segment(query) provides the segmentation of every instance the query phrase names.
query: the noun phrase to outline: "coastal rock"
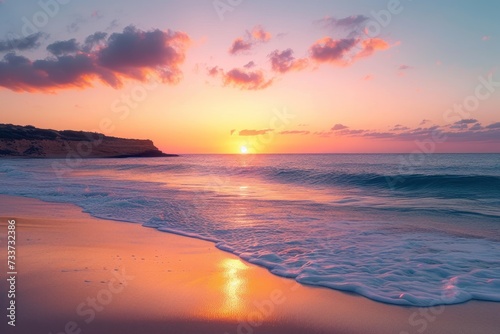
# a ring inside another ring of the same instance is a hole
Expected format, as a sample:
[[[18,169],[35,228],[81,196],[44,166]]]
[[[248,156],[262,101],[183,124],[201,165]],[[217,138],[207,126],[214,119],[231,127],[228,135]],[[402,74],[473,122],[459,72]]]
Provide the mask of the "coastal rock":
[[[156,147],[151,140],[127,139],[107,136],[100,133],[68,130],[60,131],[48,129],[41,129],[30,126],[18,126],[10,124],[0,124],[0,157],[48,158],[65,158],[70,154],[76,154],[82,158],[117,158],[140,157],[160,157],[177,156],[173,154],[165,154]]]

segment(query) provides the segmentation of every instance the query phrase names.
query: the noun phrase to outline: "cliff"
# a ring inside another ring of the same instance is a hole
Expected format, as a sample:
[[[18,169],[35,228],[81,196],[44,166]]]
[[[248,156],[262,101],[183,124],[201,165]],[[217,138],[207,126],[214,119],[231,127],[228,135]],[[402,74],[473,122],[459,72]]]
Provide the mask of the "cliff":
[[[48,129],[39,129],[32,126],[18,126],[10,124],[0,124],[0,157],[54,158],[78,157],[85,158],[115,158],[138,157],[158,157],[177,156],[172,154],[165,154],[155,147],[151,140],[126,139],[106,136],[99,133],[67,130],[59,131]]]

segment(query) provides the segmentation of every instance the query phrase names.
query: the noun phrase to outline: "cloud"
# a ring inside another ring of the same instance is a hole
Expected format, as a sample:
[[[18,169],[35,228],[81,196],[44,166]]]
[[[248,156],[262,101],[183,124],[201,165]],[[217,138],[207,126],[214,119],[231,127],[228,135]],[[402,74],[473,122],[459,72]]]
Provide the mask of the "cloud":
[[[342,124],[336,124],[330,129],[333,131],[337,131],[341,130],[348,129],[348,127]]]
[[[491,124],[485,127],[488,129],[500,129],[500,122],[496,122],[496,123]]]
[[[208,75],[212,77],[215,77],[224,72],[223,71],[223,70],[217,66],[215,66],[208,69]]]
[[[233,129],[231,130],[230,131],[230,135],[234,135],[233,134],[236,130],[237,129]]]
[[[222,73],[223,81],[224,86],[231,86],[239,88],[245,90],[257,90],[264,89],[268,87],[273,83],[273,79],[266,79],[263,72],[259,70],[251,71],[247,71],[240,69],[236,68],[231,70],[226,73]]]
[[[328,62],[332,63],[345,64],[344,57],[354,48],[357,43],[357,40],[353,38],[347,39],[342,39],[334,40],[330,37],[326,37],[319,40],[312,45],[309,50],[310,52],[310,57],[314,60],[318,62]]]
[[[248,51],[252,49],[253,43],[250,41],[246,41],[241,38],[237,38],[232,44],[229,50],[229,53],[233,55],[240,53],[244,51]]]
[[[469,124],[473,124],[478,123],[478,120],[474,119],[462,119],[450,125],[450,129],[467,129]]]
[[[490,40],[491,36],[483,36],[481,39],[484,41],[486,41]]]
[[[356,58],[366,57],[370,56],[375,52],[379,50],[385,50],[389,48],[390,46],[386,41],[380,38],[369,38],[371,39],[367,39],[360,42],[361,47],[361,51],[356,54],[355,57]]]
[[[10,53],[0,60],[0,86],[15,91],[23,91],[32,92],[39,91],[52,92],[59,89],[92,87],[97,80],[115,88],[120,88],[126,79],[145,81],[151,74],[165,83],[175,84],[181,79],[182,73],[179,67],[184,61],[186,51],[189,44],[189,36],[182,32],[154,30],[144,32],[130,25],[120,33],[114,33],[106,39],[104,33],[97,33],[87,37],[85,45],[81,46],[74,40],[54,42],[47,48],[54,56],[44,59],[32,61],[25,57]],[[97,50],[89,49],[89,45],[97,42],[101,42],[101,46]]]
[[[463,119],[454,123],[455,124],[459,125],[462,124],[471,124],[478,123],[478,120],[474,119]]]
[[[398,67],[398,75],[401,76],[405,76],[406,73],[405,72],[414,68],[412,66],[403,64]]]
[[[282,131],[278,133],[281,135],[306,135],[310,134],[310,131],[302,130],[291,130],[287,131]]]
[[[481,124],[477,123],[475,124],[469,129],[474,131],[478,130],[481,130],[482,128]]]
[[[59,41],[51,44],[47,46],[47,50],[51,53],[56,56],[59,56],[65,54],[69,54],[76,53],[81,50],[78,44],[75,39],[70,39],[72,40],[63,41]]]
[[[500,122],[494,123],[483,128],[476,120],[465,120],[461,123],[457,122],[449,126],[437,126],[410,128],[397,125],[389,131],[383,131],[354,129],[342,128],[342,124],[338,124],[337,131],[334,131],[335,126],[328,132],[316,132],[315,134],[322,136],[328,136],[333,133],[338,136],[342,136],[361,137],[387,140],[410,141],[421,141],[428,140],[437,136],[444,138],[449,142],[469,142],[473,141],[478,142],[482,141],[495,142],[500,142]],[[468,129],[467,124],[475,124]]]
[[[16,38],[0,41],[0,52],[8,52],[17,50],[21,51],[34,49],[39,48],[40,44],[39,40],[44,36],[39,32],[22,38]]]
[[[117,19],[113,19],[106,28],[105,30],[107,31],[111,31],[118,27],[119,25],[119,21]]]
[[[253,39],[257,41],[266,42],[270,40],[272,36],[269,32],[267,32],[260,26],[255,26],[251,32],[251,37],[252,35]]]
[[[72,19],[70,24],[66,26],[66,29],[68,33],[73,34],[79,31],[81,26],[87,22],[87,19],[82,16],[83,15],[78,15]]]
[[[403,64],[404,65],[400,65],[398,68],[398,70],[402,71],[410,69],[414,69],[413,68],[412,66]]]
[[[362,79],[365,81],[369,81],[373,79],[375,77],[371,74],[367,75]]]
[[[91,50],[97,45],[105,40],[108,34],[104,32],[97,32],[89,36],[85,39],[85,51],[88,52]]]
[[[107,46],[98,52],[98,61],[100,65],[119,73],[125,76],[139,80],[145,80],[148,72],[154,72],[161,78],[163,82],[175,83],[180,80],[181,72],[178,66],[185,60],[185,52],[190,40],[187,34],[180,32],[170,31],[163,31],[158,29],[146,32],[139,30],[132,26],[127,26],[122,33],[115,33],[111,34],[107,41]]]
[[[239,37],[234,40],[229,49],[229,53],[232,55],[235,55],[249,51],[255,46],[262,43],[268,42],[272,37],[272,36],[269,32],[265,31],[260,25],[254,27],[251,31],[247,31],[245,37]]]
[[[242,67],[249,69],[255,67],[256,65],[254,61],[251,61],[249,62],[245,65]]]
[[[276,50],[269,54],[268,56],[271,62],[271,66],[273,71],[281,73],[285,73],[291,71],[298,71],[303,69],[308,66],[308,59],[303,58],[301,59],[296,59],[293,55],[293,49],[287,49],[283,51]]]
[[[341,28],[353,30],[363,29],[363,24],[370,18],[363,15],[353,15],[339,19],[332,17],[326,17],[317,21],[316,22],[325,27],[330,28]]]
[[[453,124],[449,126],[451,130],[452,129],[459,129],[461,130],[466,129],[468,128],[467,124],[460,123],[458,124]]]
[[[314,22],[325,28],[326,28],[334,32],[344,32],[348,38],[357,38],[361,39],[365,34],[363,32],[366,25],[365,23],[369,20],[369,17],[362,15],[353,15],[347,17],[341,18],[329,17],[329,16]]]
[[[273,129],[252,130],[248,130],[247,129],[239,131],[239,136],[251,136],[264,135],[268,133],[269,132],[273,131]]]
[[[395,125],[391,130],[392,131],[404,131],[409,129],[410,128],[399,124]]]
[[[309,49],[311,59],[319,63],[330,63],[341,66],[346,66],[350,65],[356,60],[373,55],[376,51],[389,49],[390,47],[389,43],[380,38],[361,39],[359,38],[350,38],[334,39],[330,37],[324,37],[313,44]]]
[[[332,134],[332,132],[330,131],[317,131],[313,133],[313,134],[317,136],[327,138],[325,137],[330,137]]]
[[[267,79],[263,71],[261,70],[251,70],[256,65],[252,62],[245,64],[244,68],[234,68],[226,72],[225,70],[217,66],[209,67],[207,69],[208,75],[213,78],[219,78],[222,82],[223,86],[229,86],[238,88],[242,90],[259,90],[267,88],[273,83],[273,79]]]

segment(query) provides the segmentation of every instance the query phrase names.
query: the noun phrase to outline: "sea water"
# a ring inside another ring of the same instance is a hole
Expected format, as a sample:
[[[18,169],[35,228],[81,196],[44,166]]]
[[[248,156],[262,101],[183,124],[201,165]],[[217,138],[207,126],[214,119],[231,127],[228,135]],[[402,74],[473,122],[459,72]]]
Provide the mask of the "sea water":
[[[236,254],[246,261],[268,268],[271,273],[290,278],[302,283],[353,292],[374,300],[393,304],[426,306],[461,303],[473,299],[500,302],[500,154],[438,154],[422,156],[424,160],[412,161],[406,154],[326,155],[188,155],[175,158],[59,160],[43,159],[0,159],[0,193],[38,198],[47,201],[74,203],[95,217],[140,223],[147,227],[211,241],[220,249]]]

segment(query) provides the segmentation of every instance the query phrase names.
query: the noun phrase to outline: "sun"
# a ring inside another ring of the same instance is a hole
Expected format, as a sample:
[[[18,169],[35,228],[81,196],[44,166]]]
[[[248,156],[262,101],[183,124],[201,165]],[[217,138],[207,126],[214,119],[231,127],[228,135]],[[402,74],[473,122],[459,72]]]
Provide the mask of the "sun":
[[[247,154],[248,152],[248,148],[245,146],[241,146],[240,149],[240,153],[243,154]]]

